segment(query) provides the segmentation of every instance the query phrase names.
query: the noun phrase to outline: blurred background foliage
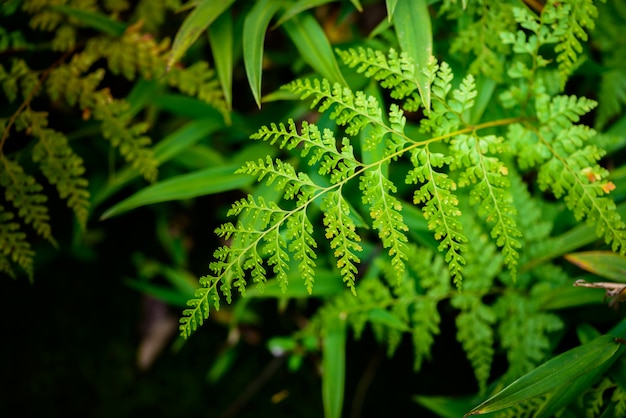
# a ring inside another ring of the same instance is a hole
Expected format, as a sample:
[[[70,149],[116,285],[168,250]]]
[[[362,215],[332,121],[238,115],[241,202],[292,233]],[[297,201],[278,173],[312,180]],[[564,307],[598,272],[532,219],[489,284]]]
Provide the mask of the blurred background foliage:
[[[292,79],[316,75],[366,88],[364,79],[334,60],[333,47],[370,46],[385,50],[399,46],[387,16],[395,1],[236,1],[210,2],[91,0],[57,1],[3,0],[0,28],[2,159],[23,167],[23,184],[32,185],[33,220],[10,211],[10,197],[0,197],[0,220],[13,237],[2,242],[3,272],[0,294],[3,386],[0,402],[0,415],[125,417],[140,413],[155,416],[259,417],[272,416],[323,417],[321,388],[322,356],[318,342],[284,337],[301,330],[327,298],[344,290],[341,281],[318,277],[316,298],[306,298],[300,288],[285,295],[275,286],[223,307],[187,342],[178,336],[178,316],[207,270],[213,251],[222,244],[212,231],[224,221],[231,202],[254,190],[251,177],[233,173],[243,162],[278,153],[274,147],[247,139],[262,125],[277,121],[320,117],[278,88]],[[456,337],[455,308],[445,301],[441,307],[441,331],[419,373],[413,373],[414,350],[409,341],[401,340],[393,358],[368,327],[358,341],[347,338],[343,416],[459,416],[477,404],[479,388],[471,365]],[[600,109],[585,122],[605,130],[610,157],[606,160],[621,203],[626,182],[622,147],[625,142],[623,44],[613,29],[626,19],[626,11],[616,2],[607,2],[600,15],[617,22],[599,25],[585,51],[588,57],[576,70],[567,92],[600,99]],[[562,208],[549,200],[544,208],[555,221],[555,251],[534,260],[539,263],[555,259],[573,277],[597,276],[624,282],[622,259],[603,253],[573,253],[600,249],[590,228],[579,225],[569,216],[555,216]],[[447,20],[473,1],[428,1],[436,52],[452,51],[451,66],[490,74],[488,51],[452,41],[452,35],[467,28],[470,19]],[[604,333],[622,317],[618,311],[607,310],[600,293],[566,287],[542,295],[567,325],[589,322]],[[42,162],[33,158],[38,145],[27,125],[40,126],[40,137],[54,138],[60,160],[73,162],[52,167],[52,173],[77,169],[67,181],[52,182]],[[584,340],[573,326],[554,338],[553,352],[566,350]],[[496,376],[507,370],[505,354],[497,353],[491,375]],[[8,260],[9,245],[21,248],[21,256]],[[115,132],[106,133],[111,120],[122,121]],[[33,113],[20,124],[18,114]],[[565,253],[576,267],[560,259]]]

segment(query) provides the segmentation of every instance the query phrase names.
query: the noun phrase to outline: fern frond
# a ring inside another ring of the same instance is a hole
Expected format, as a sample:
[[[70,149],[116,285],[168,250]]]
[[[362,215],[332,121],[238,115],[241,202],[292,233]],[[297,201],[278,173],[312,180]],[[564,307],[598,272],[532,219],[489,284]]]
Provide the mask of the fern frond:
[[[498,317],[502,319],[498,328],[499,340],[502,346],[506,350],[509,368],[506,374],[506,380],[510,381],[519,377],[531,370],[544,360],[552,346],[549,334],[563,328],[564,324],[558,316],[541,310],[537,298],[533,297],[533,294],[525,295],[515,292],[511,292],[502,296],[498,301],[495,308],[498,312]]]
[[[605,377],[598,384],[591,388],[583,395],[585,416],[591,418],[601,416],[602,407],[605,405],[605,393],[610,390],[615,388],[617,386],[610,379]]]
[[[298,79],[282,87],[286,90],[299,95],[301,99],[312,98],[311,108],[317,107],[320,112],[330,111],[329,115],[338,125],[346,127],[346,133],[351,136],[358,135],[364,127],[372,124],[385,126],[382,119],[382,111],[380,105],[374,97],[366,95],[362,92],[353,93],[350,89],[337,83],[331,87],[330,83],[325,79],[320,82],[317,78],[312,80],[306,79],[302,80]]]
[[[29,133],[39,139],[33,148],[32,155],[33,161],[39,164],[40,169],[49,182],[56,187],[60,198],[66,201],[69,208],[73,210],[80,226],[84,228],[88,218],[90,203],[89,199],[90,195],[87,189],[88,182],[83,176],[85,172],[83,161],[71,148],[66,137],[61,133],[48,128],[47,114],[40,112],[34,112],[29,110],[21,113],[16,124],[19,130],[27,128]]]
[[[216,288],[218,281],[215,277],[205,276],[199,279],[201,286],[195,290],[194,297],[188,301],[189,308],[185,309],[180,319],[179,329],[183,337],[187,338],[203,324],[204,320],[208,318],[211,308],[210,303],[212,302],[215,309],[219,311],[220,302],[220,298]]]
[[[415,101],[419,101],[418,86],[416,71],[416,67],[412,62],[406,53],[398,54],[396,50],[390,49],[386,57],[382,52],[368,48],[359,47],[359,49],[335,50],[344,63],[351,68],[357,67],[356,72],[364,74],[367,78],[372,78],[380,82],[381,87],[391,90],[391,97],[400,100],[410,97]]]
[[[502,249],[505,262],[514,276],[519,255],[517,251],[521,246],[519,239],[522,235],[516,224],[517,211],[513,205],[513,200],[509,190],[509,182],[507,178],[508,168],[497,158],[488,156],[487,152],[494,154],[501,153],[502,138],[492,136],[478,137],[475,132],[471,135],[458,135],[451,142],[452,148],[456,153],[456,160],[458,165],[467,169],[460,174],[459,186],[463,187],[472,184],[473,186],[470,192],[470,204],[478,204],[478,213],[488,224],[492,225],[491,236]]]
[[[499,37],[493,35],[513,30],[515,23],[509,2],[497,2],[469,3],[466,10],[460,10],[455,16],[475,20],[462,28],[454,39],[451,46],[451,53],[473,54],[472,60],[469,66],[469,72],[475,75],[482,74],[497,81],[501,81],[504,70],[504,62],[501,57],[509,52],[508,46],[500,41]]]
[[[23,168],[15,161],[11,160],[0,154],[0,185],[5,189],[5,197],[8,202],[11,202],[18,212],[18,216],[23,219],[26,224],[30,224],[38,234],[55,245],[55,242],[51,232],[50,218],[46,204],[47,198],[42,192],[43,188],[33,177],[24,172]]]
[[[14,102],[18,97],[18,95],[21,91],[22,99],[27,99],[28,96],[34,92],[39,83],[38,74],[30,69],[24,60],[18,59],[13,59],[11,62],[11,67],[9,71],[6,70],[4,66],[0,63],[0,83],[5,94],[9,101]]]
[[[4,207],[0,204],[0,272],[4,272],[8,274],[12,277],[16,277],[10,262],[17,264],[20,268],[26,272],[31,280],[33,275],[33,264],[34,252],[26,238],[26,234],[20,230],[20,225],[12,220],[15,218],[13,213],[6,211]]]
[[[468,294],[458,294],[451,299],[451,304],[462,311],[456,316],[457,334],[457,340],[460,341],[473,368],[481,393],[485,391],[487,386],[487,382],[490,376],[493,357],[495,352],[494,347],[494,332],[492,326],[496,322],[497,318],[493,309],[482,303],[480,296]]]
[[[574,69],[580,55],[583,51],[581,41],[586,42],[588,39],[587,31],[593,30],[595,26],[595,20],[598,16],[598,11],[592,0],[570,0],[560,1],[552,0],[547,2],[544,13],[549,13],[551,7],[556,9],[555,17],[559,24],[563,29],[558,33],[559,39],[555,49],[557,53],[557,58],[558,68],[563,80],[567,79]]]
[[[615,389],[611,398],[611,401],[615,403],[615,416],[626,416],[626,390],[621,387],[623,386],[617,385]]]
[[[415,192],[413,200],[416,204],[424,203],[423,210],[429,229],[434,231],[435,238],[441,241],[438,251],[446,251],[445,259],[449,264],[450,273],[458,287],[462,285],[462,268],[465,263],[462,253],[467,239],[463,233],[459,217],[461,213],[458,207],[458,199],[453,193],[457,184],[444,173],[438,172],[433,168],[440,168],[453,162],[453,157],[431,152],[427,144],[425,147],[411,151],[411,161],[415,168],[409,171],[406,180],[408,184],[422,184],[420,188]]]
[[[366,171],[361,178],[360,188],[363,193],[362,202],[370,206],[370,215],[373,221],[373,227],[377,229],[384,247],[389,249],[389,254],[392,258],[392,264],[399,278],[404,271],[404,262],[407,258],[407,248],[406,244],[408,240],[405,234],[408,229],[400,212],[402,209],[402,203],[390,194],[398,191],[395,185],[387,178],[383,174],[380,169]]]
[[[331,249],[333,249],[335,258],[343,280],[356,296],[355,280],[358,269],[355,264],[361,262],[357,254],[362,251],[362,246],[358,243],[362,240],[356,231],[356,225],[350,216],[350,206],[339,190],[328,193],[325,197],[321,207],[324,213],[325,236],[330,242]]]
[[[317,244],[312,235],[313,231],[313,226],[304,211],[299,211],[287,219],[287,234],[286,238],[289,242],[288,250],[293,254],[294,260],[299,261],[298,266],[298,270],[304,281],[308,292],[312,292],[315,274],[315,269],[316,265],[315,260],[317,257],[315,251]]]

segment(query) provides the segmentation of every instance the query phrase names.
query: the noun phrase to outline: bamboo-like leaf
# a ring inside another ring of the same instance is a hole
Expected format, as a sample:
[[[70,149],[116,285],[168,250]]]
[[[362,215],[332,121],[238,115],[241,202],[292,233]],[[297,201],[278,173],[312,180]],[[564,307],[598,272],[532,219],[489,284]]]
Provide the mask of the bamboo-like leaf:
[[[588,251],[569,254],[565,255],[565,258],[572,263],[585,270],[605,278],[619,282],[626,283],[626,257],[624,256],[607,251]]]
[[[211,49],[213,56],[216,69],[228,108],[232,109],[232,84],[233,62],[233,21],[230,13],[222,13],[210,26],[208,32]]]
[[[225,0],[221,1],[207,0],[200,0],[194,10],[188,15],[175,36],[170,55],[167,64],[167,70],[180,59],[188,49],[219,15],[230,7],[234,0]]]
[[[560,392],[578,378],[594,372],[600,368],[607,367],[617,358],[616,353],[624,347],[616,341],[614,336],[604,335],[586,344],[577,347],[555,357],[518,379],[490,398],[469,412],[464,416],[483,414],[500,410],[530,399],[557,391]]]
[[[394,14],[395,12],[396,5],[398,0],[386,0],[386,4],[388,19],[389,22],[391,22]]]
[[[429,62],[433,53],[433,39],[431,23],[427,0],[397,0],[392,18],[398,40],[402,50],[407,53],[414,62],[417,67],[416,76],[418,87],[422,101],[427,113],[430,109],[430,86],[428,78],[424,72],[428,67]]]
[[[109,209],[102,215],[101,219],[106,219],[141,206],[168,201],[185,199],[237,189],[250,184],[255,180],[249,176],[234,173],[239,166],[229,164],[178,176],[156,183],[143,189]]]
[[[342,415],[342,411],[344,395],[346,343],[346,337],[347,330],[345,320],[337,317],[337,321],[327,330],[323,340],[322,386],[322,392],[325,418],[340,418]]]
[[[271,19],[282,6],[282,2],[275,0],[259,0],[245,18],[243,32],[243,56],[246,73],[251,90],[255,100],[259,108],[261,107],[261,98],[262,65],[265,35]]]
[[[322,28],[315,18],[308,14],[301,14],[286,22],[283,26],[299,51],[302,58],[316,71],[325,78],[334,83],[339,83],[345,86],[347,84],[340,71],[331,46]]]
[[[85,10],[79,9],[64,5],[54,5],[49,7],[55,11],[59,12],[71,17],[78,19],[82,25],[95,29],[103,33],[115,36],[121,36],[126,30],[126,25],[107,16],[101,13],[91,12]]]

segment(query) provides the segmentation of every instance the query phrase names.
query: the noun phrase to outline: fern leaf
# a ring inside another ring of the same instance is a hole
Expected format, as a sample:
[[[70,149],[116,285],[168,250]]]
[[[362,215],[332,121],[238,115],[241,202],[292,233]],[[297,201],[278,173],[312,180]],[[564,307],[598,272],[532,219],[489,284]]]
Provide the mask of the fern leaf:
[[[16,276],[11,266],[11,262],[16,264],[25,271],[32,280],[33,272],[33,264],[34,252],[26,238],[26,234],[20,230],[20,225],[12,220],[15,218],[13,213],[6,211],[4,207],[0,204],[0,272],[4,272],[8,274],[12,277]]]
[[[411,151],[411,161],[414,167],[407,175],[406,183],[422,184],[420,188],[415,192],[413,201],[417,204],[424,203],[422,210],[428,222],[429,229],[434,231],[435,238],[441,241],[438,251],[446,251],[445,259],[449,264],[450,273],[458,287],[462,282],[461,271],[465,261],[462,255],[464,244],[467,240],[462,230],[462,226],[458,218],[461,213],[458,207],[458,198],[452,193],[456,188],[456,183],[445,174],[433,170],[453,162],[452,157],[430,152],[428,146]]]
[[[472,366],[481,392],[485,391],[487,386],[487,382],[490,376],[492,362],[494,354],[494,334],[492,326],[496,321],[496,315],[492,308],[482,303],[480,298],[474,295],[464,294],[459,294],[451,299],[452,305],[462,310],[456,318],[457,332],[457,338],[461,343]]]
[[[380,169],[366,171],[361,178],[360,188],[363,193],[363,202],[370,206],[370,215],[373,220],[373,226],[377,229],[384,247],[389,249],[389,254],[392,258],[392,265],[396,272],[399,279],[404,271],[404,263],[407,258],[407,248],[406,244],[408,240],[405,233],[409,229],[404,222],[401,214],[402,206],[399,200],[390,194],[397,192],[397,188],[389,179],[385,177]]]
[[[43,188],[40,184],[36,182],[35,178],[25,173],[23,169],[18,163],[3,156],[0,156],[0,184],[5,190],[5,197],[7,201],[11,202],[18,212],[18,216],[23,219],[26,224],[31,224],[36,232],[41,236],[54,244],[55,242],[52,236],[50,222],[50,218],[46,204],[47,198],[42,192]]]
[[[524,296],[520,293],[509,293],[499,299],[495,308],[499,313],[499,317],[503,319],[498,329],[500,343],[507,353],[509,368],[506,374],[506,380],[510,381],[519,377],[531,370],[544,360],[552,346],[549,334],[563,328],[563,323],[559,317],[551,313],[542,312],[538,301],[532,295]]]
[[[351,68],[358,67],[357,72],[362,73],[367,77],[379,81],[381,86],[391,91],[391,97],[399,100],[410,97],[414,100],[419,101],[418,87],[417,77],[415,73],[416,67],[409,58],[408,54],[404,53],[398,54],[394,48],[390,49],[387,58],[382,52],[368,48],[359,47],[359,49],[337,50],[337,53],[344,63]]]
[[[290,241],[288,249],[294,255],[293,258],[299,262],[298,266],[298,270],[304,281],[308,292],[311,293],[313,287],[316,265],[315,260],[317,257],[315,251],[317,244],[312,235],[313,231],[313,226],[307,216],[305,211],[298,211],[287,220],[287,240]]]
[[[209,276],[205,276],[200,279],[201,286],[196,290],[193,298],[188,301],[189,308],[185,309],[181,318],[179,328],[183,337],[187,338],[202,325],[204,321],[209,317],[210,309],[210,302],[212,302],[216,310],[219,310],[219,305],[220,298],[216,288],[217,280],[213,277]]]
[[[574,69],[580,55],[583,51],[581,41],[586,42],[588,38],[587,30],[592,31],[595,26],[595,20],[598,15],[598,11],[592,0],[570,0],[560,1],[552,0],[547,3],[546,8],[556,8],[556,18],[565,29],[561,31],[555,50],[558,54],[556,59],[558,63],[558,68],[563,80],[567,79]]]
[[[356,227],[354,222],[350,216],[350,206],[341,193],[339,189],[328,193],[325,197],[322,204],[322,208],[324,215],[323,221],[326,228],[325,236],[330,242],[330,246],[334,251],[334,255],[337,259],[337,265],[344,281],[356,296],[355,280],[358,269],[355,264],[361,262],[356,253],[361,252],[362,248],[360,244],[361,238],[356,232]]]
[[[34,162],[38,163],[44,175],[50,183],[55,186],[61,199],[66,200],[69,208],[73,210],[79,224],[84,228],[86,224],[90,205],[89,199],[90,195],[87,189],[88,182],[83,176],[85,172],[83,161],[69,146],[67,138],[59,132],[43,127],[47,125],[45,118],[37,123],[32,112],[23,112],[21,116],[29,115],[30,132],[39,139],[32,151],[32,157]]]
[[[508,190],[509,182],[506,176],[508,170],[506,166],[496,158],[485,155],[489,153],[501,153],[501,138],[493,136],[480,137],[474,135],[458,135],[451,141],[452,148],[455,152],[458,165],[467,169],[460,174],[459,186],[463,187],[469,184],[474,184],[470,194],[470,203],[478,205],[479,213],[492,227],[491,236],[496,240],[496,244],[502,248],[505,262],[515,276],[518,255],[517,250],[522,247],[519,239],[522,235],[516,224],[516,219],[517,212],[512,203],[512,196]]]
[[[330,111],[329,116],[341,126],[345,126],[347,135],[355,136],[359,134],[365,126],[372,124],[386,126],[382,119],[382,111],[376,99],[371,96],[367,96],[362,92],[353,93],[350,89],[337,83],[331,87],[329,82],[325,79],[320,82],[318,79],[306,80],[297,80],[282,87],[295,94],[299,94],[301,99],[312,98],[312,108],[317,106],[320,112]]]
[[[611,401],[615,403],[615,416],[626,416],[626,390],[621,387],[623,386],[617,385],[611,399]]]

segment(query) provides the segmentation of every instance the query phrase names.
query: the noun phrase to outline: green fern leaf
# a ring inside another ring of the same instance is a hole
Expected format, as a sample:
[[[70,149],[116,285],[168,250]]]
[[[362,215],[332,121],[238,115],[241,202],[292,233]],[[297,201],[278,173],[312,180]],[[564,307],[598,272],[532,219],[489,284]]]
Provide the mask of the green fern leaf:
[[[478,137],[474,135],[458,135],[451,142],[452,148],[455,152],[458,165],[467,169],[460,174],[459,186],[463,187],[470,184],[474,185],[470,193],[470,203],[478,205],[480,215],[485,219],[487,223],[492,225],[491,236],[495,239],[498,246],[502,247],[505,262],[515,277],[517,261],[519,255],[517,251],[521,246],[519,239],[522,235],[516,224],[517,211],[513,205],[513,200],[509,190],[509,182],[506,176],[508,170],[506,166],[496,158],[485,155],[489,153],[501,153],[502,138],[492,136]]]
[[[373,220],[373,226],[377,229],[384,247],[389,249],[389,254],[392,258],[392,264],[399,279],[404,271],[404,263],[407,258],[407,248],[406,244],[408,240],[405,233],[409,229],[404,222],[401,214],[402,206],[399,200],[390,194],[397,192],[397,188],[389,179],[385,177],[380,169],[366,171],[361,178],[360,188],[363,193],[363,202],[370,206],[370,215]]]
[[[358,269],[355,265],[361,261],[357,254],[363,250],[359,243],[361,240],[360,236],[356,233],[356,226],[350,215],[350,206],[339,190],[328,193],[325,197],[321,207],[324,213],[323,221],[326,229],[325,237],[330,241],[330,246],[334,251],[334,255],[337,260],[337,264],[344,282],[348,285],[352,292],[356,295],[355,281]]]
[[[461,309],[461,311],[456,318],[457,332],[457,338],[461,343],[472,366],[481,391],[482,392],[486,391],[487,384],[491,371],[491,365],[495,351],[494,350],[494,332],[492,327],[497,318],[493,309],[488,306],[483,304],[480,298],[475,295],[465,294],[461,294],[454,296],[451,300],[451,304],[455,307]]]
[[[8,274],[12,277],[16,277],[10,263],[15,263],[26,272],[31,280],[33,275],[33,264],[34,252],[26,238],[26,234],[20,230],[20,225],[12,220],[15,218],[13,213],[6,211],[4,207],[0,204],[0,272],[4,272]]]
[[[40,184],[36,182],[35,178],[25,173],[22,167],[16,162],[0,155],[0,184],[5,190],[5,197],[7,201],[11,202],[18,212],[18,216],[23,219],[26,224],[31,224],[36,232],[41,236],[55,245],[55,242],[51,234],[50,217],[48,213],[48,209],[46,205],[47,197],[40,192],[44,189]]]
[[[438,251],[446,251],[445,259],[449,264],[450,273],[458,287],[462,282],[461,271],[465,261],[461,253],[464,251],[464,243],[468,241],[462,230],[462,226],[458,218],[461,213],[458,207],[458,198],[452,193],[456,188],[456,183],[445,174],[434,170],[452,162],[454,158],[438,153],[431,153],[428,146],[411,151],[411,161],[415,168],[409,172],[406,179],[407,183],[422,184],[419,189],[415,192],[413,200],[416,204],[425,203],[422,209],[427,220],[429,229],[433,230],[437,240],[441,240]]]

